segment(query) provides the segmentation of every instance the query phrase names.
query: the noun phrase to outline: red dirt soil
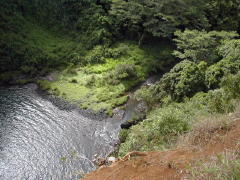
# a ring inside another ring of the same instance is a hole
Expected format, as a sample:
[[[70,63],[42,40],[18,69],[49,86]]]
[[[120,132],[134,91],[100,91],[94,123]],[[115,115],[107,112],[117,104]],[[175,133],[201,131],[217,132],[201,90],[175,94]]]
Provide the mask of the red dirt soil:
[[[227,150],[231,150],[238,148],[240,140],[240,119],[234,121],[230,128],[231,129],[214,132],[211,138],[207,143],[202,143],[205,145],[197,146],[192,146],[181,148],[174,150],[159,152],[147,152],[145,156],[140,156],[132,157],[125,161],[119,161],[107,167],[101,167],[97,170],[85,176],[84,180],[176,180],[183,179],[188,172],[186,168],[189,165],[197,161],[202,160],[209,160],[210,157],[219,153],[225,152]]]

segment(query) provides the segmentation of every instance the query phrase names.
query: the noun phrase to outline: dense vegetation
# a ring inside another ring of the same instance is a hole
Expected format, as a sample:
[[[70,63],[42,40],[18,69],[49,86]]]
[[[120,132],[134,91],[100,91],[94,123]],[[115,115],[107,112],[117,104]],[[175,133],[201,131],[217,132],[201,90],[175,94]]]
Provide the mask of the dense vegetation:
[[[195,32],[196,39],[200,39],[204,37],[205,32],[191,31],[187,30],[183,32],[178,32],[177,45],[181,52],[177,50],[174,54],[184,59],[172,68],[170,72],[164,74],[162,78],[154,85],[150,87],[144,87],[135,92],[136,98],[146,101],[152,109],[149,113],[146,120],[128,130],[124,130],[122,133],[124,143],[121,144],[119,152],[121,156],[125,154],[129,151],[136,150],[144,151],[147,150],[157,150],[167,148],[173,144],[178,136],[191,130],[194,124],[196,124],[200,117],[233,112],[239,101],[240,88],[239,84],[240,76],[240,60],[239,58],[240,50],[237,44],[240,42],[238,39],[231,39],[239,35],[228,33],[232,38],[223,38],[218,45],[216,44],[215,48],[209,51],[210,47],[205,50],[210,54],[206,58],[194,59],[188,58],[197,55],[201,56],[202,48],[199,48],[189,51],[190,48],[194,48],[192,41],[181,41],[190,33]],[[206,59],[211,57],[218,57],[216,61]],[[207,41],[203,41],[204,45],[209,46]],[[199,42],[198,46],[203,47]],[[217,32],[208,32],[211,34]],[[188,57],[185,59],[185,54]]]
[[[131,1],[117,0],[51,0],[35,0],[29,1],[17,0],[0,2],[1,31],[0,44],[1,49],[0,53],[1,57],[1,72],[17,71],[37,75],[41,69],[46,71],[59,66],[63,66],[75,64],[86,64],[84,56],[87,49],[91,49],[98,44],[103,44],[110,47],[116,40],[127,39],[136,40],[139,46],[145,43],[149,43],[153,41],[161,41],[162,37],[171,40],[174,36],[174,31],[178,36],[177,30],[192,29],[209,31],[214,30],[239,31],[239,15],[240,9],[239,4],[239,0],[213,0],[209,1],[205,0],[198,1],[190,0],[172,0],[168,1],[148,0],[135,0]],[[208,39],[215,34],[207,34],[199,41],[209,40],[209,47],[214,48],[215,44]],[[197,32],[193,31],[193,34]],[[191,36],[191,34],[185,36]]]
[[[128,99],[127,93],[151,74],[164,74],[155,85],[148,87],[143,87],[135,92],[135,96],[138,100],[147,102],[149,111],[145,120],[127,130],[121,131],[121,139],[122,143],[119,150],[119,156],[136,149],[141,151],[167,148],[174,143],[179,134],[189,132],[200,116],[211,116],[215,114],[233,112],[240,95],[240,73],[240,42],[239,38],[240,26],[240,0],[234,0],[130,0],[34,0],[30,1],[18,0],[0,1],[0,81],[6,83],[12,82],[13,79],[19,83],[24,83],[35,80],[43,89],[77,104],[83,108],[108,112],[111,116],[113,108],[123,105]],[[52,71],[51,78],[41,78]]]

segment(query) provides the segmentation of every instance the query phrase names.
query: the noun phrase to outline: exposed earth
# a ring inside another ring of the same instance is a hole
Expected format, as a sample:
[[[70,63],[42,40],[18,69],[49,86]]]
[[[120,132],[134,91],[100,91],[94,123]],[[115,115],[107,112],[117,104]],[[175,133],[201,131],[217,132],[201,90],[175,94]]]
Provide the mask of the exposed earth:
[[[102,166],[97,170],[85,176],[84,180],[173,180],[188,179],[189,171],[189,167],[192,167],[200,161],[205,162],[209,162],[220,153],[225,153],[232,150],[237,151],[240,146],[239,142],[240,138],[240,116],[237,112],[235,115],[231,117],[232,121],[228,128],[220,127],[216,129],[211,129],[210,131],[206,132],[207,136],[204,135],[200,137],[199,136],[195,136],[196,144],[193,143],[186,146],[183,146],[176,149],[167,151],[159,152],[154,152],[140,153],[140,155],[134,156],[135,153],[131,156],[126,157],[107,167],[106,166]]]

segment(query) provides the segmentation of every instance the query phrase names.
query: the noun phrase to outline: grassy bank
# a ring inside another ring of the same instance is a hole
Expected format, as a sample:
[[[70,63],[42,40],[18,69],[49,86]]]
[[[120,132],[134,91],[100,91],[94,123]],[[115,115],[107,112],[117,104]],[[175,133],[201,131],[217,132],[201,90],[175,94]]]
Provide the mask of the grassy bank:
[[[111,115],[113,108],[123,105],[127,101],[128,97],[127,92],[144,80],[152,73],[166,68],[172,63],[171,50],[171,46],[166,43],[163,49],[161,45],[156,48],[152,48],[146,45],[145,47],[140,48],[133,42],[121,42],[123,43],[118,43],[111,47],[98,46],[87,52],[85,56],[78,57],[87,62],[85,65],[73,66],[58,73],[55,81],[40,81],[38,82],[42,88],[47,90],[52,93],[71,102],[78,104],[81,108],[90,109],[96,112],[104,111]]]
[[[204,136],[206,130],[213,125],[223,129],[230,122],[227,117],[238,107],[239,112],[239,99],[240,89],[239,84],[240,74],[239,74],[226,76],[222,81],[219,89],[211,90],[205,93],[203,92],[196,93],[192,98],[185,98],[183,102],[173,102],[169,101],[164,103],[160,106],[154,107],[148,114],[146,119],[142,122],[132,127],[128,130],[123,130],[120,134],[122,141],[119,150],[119,155],[122,156],[131,151],[149,151],[170,149],[176,147],[177,143],[182,136],[192,133],[191,137],[194,137],[196,133],[195,129],[201,126],[198,124],[204,125],[203,120],[208,120],[209,123],[202,127],[203,132],[199,132],[199,136]]]

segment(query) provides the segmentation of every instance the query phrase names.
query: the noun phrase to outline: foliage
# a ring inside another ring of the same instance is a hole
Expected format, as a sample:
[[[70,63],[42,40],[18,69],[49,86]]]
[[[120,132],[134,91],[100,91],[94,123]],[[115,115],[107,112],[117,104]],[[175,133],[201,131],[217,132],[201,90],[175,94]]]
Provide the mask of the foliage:
[[[142,87],[136,91],[135,90],[134,96],[138,101],[142,101],[146,102],[149,107],[155,103],[156,103],[157,100],[153,92],[152,88],[149,88],[145,86],[143,87]]]
[[[172,99],[173,100],[180,101],[185,97],[190,97],[196,93],[202,90],[204,90],[204,72],[196,63],[189,61],[186,60],[179,63],[173,68],[172,68],[170,72],[163,75],[163,76],[154,88],[153,93],[161,99],[169,95]]]
[[[128,129],[121,129],[119,133],[119,139],[121,143],[124,143],[125,142],[128,135],[129,131]]]
[[[126,140],[120,147],[119,152],[120,157],[130,151],[147,151],[163,149],[167,142],[172,140],[175,136],[184,132],[188,130],[189,128],[188,120],[190,116],[180,109],[173,106],[169,107],[162,109],[158,109],[154,110],[148,115],[147,119],[140,123],[141,124],[136,125],[131,128]]]
[[[222,89],[216,89],[218,90],[209,91],[206,96],[205,99],[206,99],[208,111],[212,113],[228,113],[233,111],[234,109],[234,102],[232,101],[233,97],[231,97]]]
[[[175,56],[183,60],[190,60],[196,62],[204,61],[211,64],[221,59],[221,58],[218,53],[217,49],[221,44],[222,46],[222,41],[225,40],[233,39],[234,37],[238,37],[238,34],[233,32],[219,31],[210,31],[210,32],[194,30],[188,30],[188,29],[183,32],[179,31],[175,32],[176,39],[174,39],[177,45],[177,50],[173,52]]]
[[[236,105],[235,100],[236,97],[227,91],[226,87],[222,89],[213,90],[206,93],[201,92],[189,99],[185,99],[185,101],[180,103],[172,102],[170,104],[166,104],[160,107],[155,108],[147,114],[147,118],[140,123],[134,126],[129,130],[128,135],[125,142],[120,145],[119,155],[121,156],[125,154],[130,151],[143,151],[162,150],[174,144],[176,139],[179,135],[184,133],[190,131],[192,127],[196,124],[197,119],[200,117],[206,117],[218,114],[223,114],[233,112]],[[231,89],[232,85],[237,82],[237,80],[232,84],[226,86]],[[240,91],[238,88],[236,92]]]
[[[59,96],[73,103],[75,103],[82,108],[90,109],[96,112],[103,111],[112,114],[112,109],[125,103],[128,99],[128,97],[125,93],[142,81],[151,72],[154,63],[150,63],[162,55],[158,48],[153,51],[151,48],[141,49],[135,43],[129,42],[122,42],[108,48],[107,47],[99,46],[88,52],[84,58],[85,60],[89,57],[100,57],[104,59],[104,62],[100,63],[89,64],[84,67],[82,66],[73,66],[60,73],[56,81],[50,82],[50,93],[57,94],[53,90],[57,88],[59,92]],[[109,52],[116,52],[117,56],[109,58]],[[143,65],[149,63],[148,67]],[[128,46],[128,49],[124,48]],[[99,50],[103,48],[103,51]]]
[[[236,74],[240,69],[240,60],[236,61],[232,60],[234,59],[227,58],[225,58],[215,64],[211,65],[206,71],[205,78],[205,84],[206,84],[208,88],[218,88],[222,78],[227,75],[230,74]]]
[[[235,98],[239,98],[240,96],[240,83],[239,85],[240,79],[240,74],[239,72],[235,75],[232,74],[227,76],[222,79],[221,86],[228,95],[229,96]]]
[[[86,56],[85,58],[87,63],[92,64],[104,63],[105,61],[105,56],[104,58],[105,52],[105,51],[104,47],[100,46],[95,46]]]
[[[156,37],[172,37],[173,32],[177,30],[180,24],[184,26],[189,27],[203,28],[208,26],[207,20],[204,15],[202,2],[197,2],[197,3],[198,8],[195,8],[196,2],[183,0],[159,1],[155,1],[147,0],[141,1],[139,0],[131,1],[113,0],[110,13],[116,21],[115,26],[119,31],[125,35],[130,34],[135,35],[136,33],[140,45],[145,37],[149,34]],[[191,23],[192,20],[195,23]]]
[[[219,30],[234,31],[238,31],[240,27],[240,21],[239,23],[240,13],[239,0],[207,0],[205,3],[205,11],[208,18],[208,21],[214,29]]]
[[[234,40],[225,40],[222,45],[218,48],[219,54],[225,58],[230,58],[234,60],[240,60],[240,40],[238,39]]]
[[[120,80],[128,80],[133,79],[135,78],[137,74],[136,73],[136,66],[132,64],[120,64],[116,66],[114,70],[107,75],[106,79],[109,84],[114,84],[112,85],[118,84],[122,81]]]

